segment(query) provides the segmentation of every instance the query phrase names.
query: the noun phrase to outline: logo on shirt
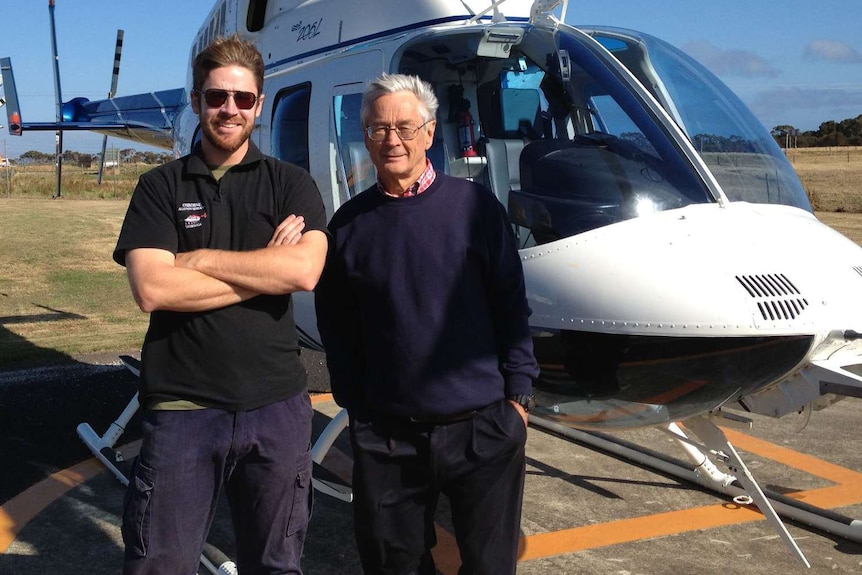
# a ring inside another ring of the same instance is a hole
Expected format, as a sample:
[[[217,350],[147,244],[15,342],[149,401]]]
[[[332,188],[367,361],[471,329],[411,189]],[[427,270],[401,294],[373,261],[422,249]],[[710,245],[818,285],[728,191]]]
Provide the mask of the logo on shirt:
[[[181,204],[178,210],[181,214],[185,212],[193,212],[185,216],[182,220],[186,229],[191,229],[201,227],[203,224],[203,220],[207,218],[207,215],[202,204],[198,202],[187,202],[182,204]]]

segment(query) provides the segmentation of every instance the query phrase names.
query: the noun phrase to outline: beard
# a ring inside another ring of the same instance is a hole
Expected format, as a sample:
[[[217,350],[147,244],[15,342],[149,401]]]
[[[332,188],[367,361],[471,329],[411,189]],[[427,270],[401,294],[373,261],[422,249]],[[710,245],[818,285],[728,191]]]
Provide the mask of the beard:
[[[218,124],[222,123],[227,119],[216,117],[210,122],[205,122],[201,124],[202,136],[213,146],[218,149],[228,153],[232,153],[238,150],[249,138],[253,129],[253,124],[243,124],[242,128],[239,132],[226,135],[218,134]]]

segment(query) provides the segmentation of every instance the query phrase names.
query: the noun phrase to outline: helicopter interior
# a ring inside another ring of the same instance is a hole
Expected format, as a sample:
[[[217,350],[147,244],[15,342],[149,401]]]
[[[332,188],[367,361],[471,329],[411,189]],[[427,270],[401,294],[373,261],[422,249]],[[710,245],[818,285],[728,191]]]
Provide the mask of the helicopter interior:
[[[429,154],[435,166],[452,175],[471,178],[488,186],[507,209],[522,248],[539,245],[646,213],[683,206],[689,203],[713,201],[699,183],[695,181],[676,150],[615,78],[599,77],[575,57],[596,58],[589,51],[560,48],[556,37],[544,31],[508,26],[496,32],[501,38],[495,42],[493,33],[458,32],[415,40],[400,51],[398,72],[417,75],[434,85],[440,104],[436,140]]]

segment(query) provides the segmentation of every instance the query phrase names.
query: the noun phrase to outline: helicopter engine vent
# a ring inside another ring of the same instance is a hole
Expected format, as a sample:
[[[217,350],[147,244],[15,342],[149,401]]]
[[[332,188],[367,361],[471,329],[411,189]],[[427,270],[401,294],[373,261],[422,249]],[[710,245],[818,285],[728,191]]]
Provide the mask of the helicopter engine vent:
[[[755,301],[763,319],[769,321],[794,320],[808,307],[809,303],[802,295],[798,288],[783,274],[760,274],[758,275],[750,275],[736,276],[737,280]]]

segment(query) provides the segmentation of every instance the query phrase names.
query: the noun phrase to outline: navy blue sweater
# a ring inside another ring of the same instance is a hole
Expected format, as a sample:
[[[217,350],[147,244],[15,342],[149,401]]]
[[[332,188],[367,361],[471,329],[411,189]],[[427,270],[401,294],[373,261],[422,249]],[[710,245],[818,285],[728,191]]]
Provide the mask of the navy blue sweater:
[[[539,370],[533,355],[523,274],[512,231],[503,207],[488,190],[471,182],[438,174],[434,183],[421,195],[403,198],[386,197],[374,186],[343,205],[329,223],[332,241],[326,267],[316,291],[318,326],[324,346],[335,400],[353,414],[371,412],[398,415],[448,415],[488,405],[509,395],[529,393]]]

